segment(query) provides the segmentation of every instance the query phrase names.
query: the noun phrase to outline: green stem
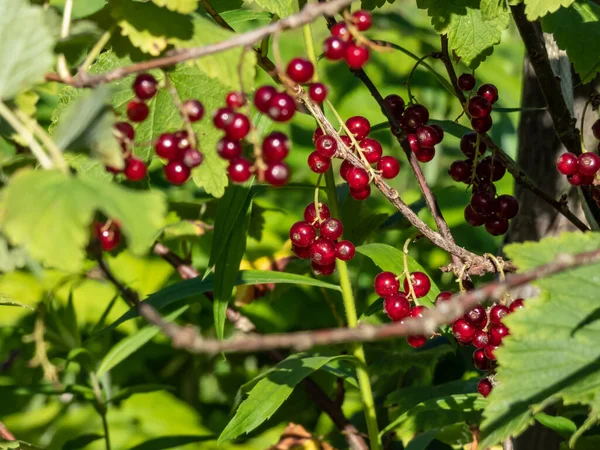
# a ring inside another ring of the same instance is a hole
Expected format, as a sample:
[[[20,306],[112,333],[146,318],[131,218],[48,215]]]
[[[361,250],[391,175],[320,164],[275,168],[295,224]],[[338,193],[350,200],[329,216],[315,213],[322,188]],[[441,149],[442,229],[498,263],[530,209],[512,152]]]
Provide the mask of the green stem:
[[[366,361],[363,346],[360,344],[353,344],[352,348],[353,354],[360,362],[356,368],[368,432],[371,450],[380,450],[379,431],[377,421],[375,405],[368,372],[366,366]],[[349,327],[353,328],[357,326],[358,320],[353,292],[347,265],[345,261],[336,259],[336,267],[338,272],[347,321]],[[334,217],[339,217],[339,208],[334,177],[331,167],[325,174],[327,195],[331,212]]]
[[[110,39],[114,30],[114,27],[105,32],[90,51],[84,61],[81,65],[79,69],[79,73],[87,72],[96,59],[100,54],[103,49]]]
[[[104,432],[105,446],[106,450],[111,450],[110,438],[109,429],[107,418],[107,408],[102,395],[102,389],[99,382],[95,372],[89,372],[90,377],[97,404],[96,409],[101,417]]]

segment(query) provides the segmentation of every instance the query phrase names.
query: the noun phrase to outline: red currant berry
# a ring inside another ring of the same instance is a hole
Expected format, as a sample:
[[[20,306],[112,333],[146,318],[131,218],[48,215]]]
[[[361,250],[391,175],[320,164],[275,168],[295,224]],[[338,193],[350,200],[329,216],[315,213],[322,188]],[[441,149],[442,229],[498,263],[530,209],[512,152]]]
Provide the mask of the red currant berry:
[[[476,149],[477,133],[473,132],[470,132],[463,135],[460,142],[460,150],[467,158],[471,159],[475,158],[476,154]],[[485,153],[487,146],[481,139],[479,146],[478,154],[481,155]]]
[[[496,87],[494,85],[490,84],[484,84],[479,87],[479,88],[477,92],[478,95],[483,97],[487,99],[491,104],[495,103],[498,99],[498,91]]]
[[[333,36],[326,38],[323,44],[323,51],[325,58],[333,61],[343,59],[346,53],[347,43],[343,39]]]
[[[288,156],[290,148],[289,140],[285,133],[275,131],[271,133],[263,140],[262,147],[262,155],[265,161],[270,162],[282,161],[284,159]]]
[[[226,160],[230,161],[237,158],[241,156],[243,150],[240,141],[234,140],[224,137],[217,142],[217,152],[220,157]]]
[[[391,272],[381,272],[375,277],[374,282],[374,288],[376,293],[381,297],[385,297],[398,292],[400,287],[399,282],[395,275]]]
[[[335,270],[335,263],[332,263],[328,265],[323,266],[318,264],[313,261],[311,265],[315,275],[320,276],[327,276],[332,274]]]
[[[165,133],[160,135],[155,145],[155,151],[158,156],[170,160],[176,159],[178,155],[178,141],[174,134],[170,133]]]
[[[461,90],[465,91],[469,91],[473,89],[475,87],[476,81],[475,77],[472,74],[464,73],[458,77],[458,85]]]
[[[349,192],[352,198],[358,201],[361,201],[366,199],[370,196],[371,192],[371,188],[368,184],[365,188],[361,189],[350,189]]]
[[[326,98],[327,94],[327,90],[326,86],[321,83],[312,83],[309,88],[309,97],[315,102],[321,104]]]
[[[127,115],[130,121],[135,122],[143,122],[148,117],[149,113],[149,108],[147,104],[140,100],[134,99],[129,102],[127,106]]]
[[[336,140],[332,137],[327,135],[323,135],[318,138],[315,143],[316,147],[316,151],[322,156],[328,158],[333,157],[336,152],[338,147]]]
[[[292,245],[292,250],[294,254],[298,257],[302,259],[309,259],[310,257],[309,252],[309,248],[307,247],[298,247],[294,245]]]
[[[478,330],[475,334],[472,339],[472,343],[476,348],[480,349],[484,349],[489,343],[489,338],[488,333],[482,330]]]
[[[333,218],[329,218],[323,222],[320,226],[320,236],[333,241],[337,241],[341,237],[343,233],[343,226],[340,220]]]
[[[369,121],[365,117],[361,116],[354,116],[349,118],[346,122],[346,126],[350,132],[354,136],[357,141],[359,141],[367,137],[370,131],[371,126]]]
[[[254,105],[260,112],[264,113],[268,113],[270,101],[273,96],[277,94],[276,88],[272,86],[262,86],[256,90],[254,97]]]
[[[418,128],[416,134],[417,139],[419,144],[419,147],[424,148],[433,148],[439,141],[439,137],[436,130],[433,127],[425,125]]]
[[[473,194],[470,201],[470,205],[474,212],[480,215],[485,216],[489,215],[493,213],[495,208],[495,200],[493,195],[487,192],[478,192]]]
[[[502,218],[506,219],[510,219],[514,218],[518,214],[519,208],[519,204],[516,198],[510,195],[500,195],[496,200],[496,205],[495,209],[497,214]]]
[[[314,241],[310,246],[310,257],[313,262],[319,265],[326,266],[334,263],[336,256],[336,246],[334,242],[328,239],[321,237]]]
[[[189,178],[191,173],[190,168],[185,165],[180,161],[169,161],[164,167],[164,171],[166,179],[171,183],[175,185],[181,185],[185,183]]]
[[[247,116],[241,113],[234,113],[232,122],[225,128],[226,137],[233,140],[240,140],[247,136],[250,130],[250,122]]]
[[[385,102],[387,106],[397,121],[400,120],[405,109],[405,103],[401,96],[395,94],[391,94],[385,97]]]
[[[315,227],[309,223],[305,221],[301,221],[294,223],[290,229],[290,239],[293,245],[297,247],[308,247],[316,240],[317,234]]]
[[[246,104],[246,99],[243,93],[236,91],[231,91],[233,92],[229,92],[226,96],[226,103],[230,108],[235,109],[240,108]]]
[[[463,318],[459,318],[453,323],[452,327],[452,331],[455,338],[461,344],[465,345],[471,342],[473,337],[477,331],[476,327],[469,323]]]
[[[368,48],[357,45],[351,42],[347,45],[345,54],[345,58],[346,62],[350,68],[356,70],[360,69],[368,62],[370,54]]]
[[[180,130],[175,133],[174,134],[177,144],[178,152],[178,156],[184,154],[187,150],[191,148],[191,142],[188,135],[188,132],[184,130]]]
[[[289,181],[291,174],[290,167],[286,163],[282,162],[272,162],[269,163],[265,172],[264,173],[264,177],[266,182],[273,186],[281,186],[285,185]]]
[[[588,152],[581,154],[578,158],[578,170],[581,174],[589,176],[593,176],[597,173],[600,168],[600,158],[597,154]]]
[[[498,305],[495,305],[491,308],[489,313],[490,321],[493,324],[501,324],[502,322],[503,317],[507,315],[509,313],[509,309],[506,306],[497,304]]]
[[[481,96],[477,95],[472,97],[469,101],[467,109],[472,118],[482,118],[490,115],[492,108],[491,103],[485,98]]]
[[[383,150],[381,144],[376,140],[372,138],[364,138],[358,143],[359,149],[365,157],[366,160],[371,164],[377,163],[382,157]]]
[[[491,345],[498,346],[502,343],[502,340],[510,333],[507,327],[501,324],[494,324],[490,326],[488,333],[489,335],[489,342]]]
[[[350,161],[346,160],[344,160],[340,166],[340,175],[346,182],[348,173],[351,169],[355,167]]]
[[[407,127],[411,129],[415,130],[425,125],[429,119],[429,112],[425,106],[419,104],[415,104],[407,107],[404,113],[404,119]]]
[[[319,138],[322,136],[326,135],[321,127],[317,127],[314,132],[312,140],[314,145],[318,139]]]
[[[399,321],[403,319],[408,316],[410,309],[410,304],[405,294],[401,292],[397,292],[389,295],[385,296],[383,305],[384,311],[387,315],[392,321]]]
[[[490,182],[485,180],[479,179],[477,184],[473,185],[472,190],[473,193],[477,193],[484,192],[488,193],[494,196],[496,195],[496,188],[494,184]]]
[[[314,203],[309,203],[305,209],[304,214],[304,220],[309,223],[314,224],[317,220],[317,215],[315,205]],[[327,219],[331,216],[328,206],[322,203],[319,203],[319,216],[320,222]]]
[[[358,167],[353,167],[348,171],[347,176],[347,182],[351,189],[357,190],[361,190],[366,188],[369,184],[369,176],[366,170],[362,168]]]
[[[407,342],[410,346],[414,348],[418,348],[422,347],[426,344],[427,340],[426,336],[418,335],[416,336],[408,336],[407,338]]]
[[[425,147],[423,148],[419,148],[417,152],[415,154],[417,160],[422,163],[427,163],[431,161],[435,156],[435,148],[429,148]]]
[[[158,83],[154,77],[149,74],[145,73],[137,76],[133,84],[133,90],[135,94],[139,99],[144,100],[148,100],[156,95],[158,88]]]
[[[486,311],[482,306],[478,305],[465,313],[464,318],[467,322],[479,329],[483,329],[487,324],[488,320]]]
[[[236,183],[242,183],[246,181],[250,178],[251,174],[251,163],[246,159],[242,157],[231,160],[231,161],[228,167],[228,174],[232,181]]]
[[[232,124],[234,117],[236,113],[232,109],[228,107],[224,107],[216,110],[213,116],[213,123],[216,128],[224,130],[230,125]]]
[[[485,354],[489,360],[496,360],[495,353],[495,352],[498,347],[491,344],[488,344],[484,349]],[[489,335],[488,338],[489,340]]]
[[[600,140],[600,119],[597,119],[593,124],[591,128],[594,136],[596,139]]]
[[[483,349],[480,348],[475,350],[473,354],[473,359],[472,357],[474,367],[479,370],[483,371],[488,370],[489,366],[490,366],[490,362],[487,358]]]
[[[200,166],[204,160],[204,155],[196,149],[191,148],[186,150],[183,156],[183,162],[186,166],[190,168],[194,168]]]
[[[417,153],[420,148],[419,143],[418,136],[414,133],[410,133],[408,134],[407,135],[407,141],[413,153]]]
[[[511,313],[517,310],[524,308],[524,303],[522,298],[518,298],[511,302],[511,303],[509,306],[509,312],[511,312]]]
[[[439,293],[435,300],[435,304],[437,305],[441,303],[442,302],[450,300],[451,296],[452,298],[453,293],[449,291],[443,291]]]
[[[354,257],[356,252],[355,247],[352,242],[346,240],[342,240],[336,244],[336,257],[343,261],[349,261]]]
[[[340,139],[344,145],[348,150],[349,151],[353,152],[355,151],[355,147],[353,142],[351,138],[349,136],[345,135],[341,135],[340,138]]]
[[[478,382],[477,389],[480,394],[485,398],[488,397],[491,392],[493,388],[493,386],[491,382],[488,378],[483,378]]]
[[[106,223],[95,223],[95,233],[100,242],[102,250],[107,252],[111,251],[117,247],[120,242],[121,235],[119,227],[115,221],[111,221]]]
[[[183,105],[183,109],[190,122],[195,122],[199,121],[203,118],[204,114],[204,108],[203,104],[199,101],[195,99],[190,99],[185,101]]]
[[[507,219],[492,216],[486,219],[485,227],[486,231],[491,235],[496,236],[504,235],[508,231],[509,223]]]
[[[483,225],[486,221],[485,217],[477,213],[472,209],[471,205],[466,205],[464,212],[464,218],[467,223],[473,227],[477,227]]]
[[[421,272],[411,272],[410,275],[413,289],[414,293],[417,298],[421,298],[427,295],[431,288],[431,283],[429,277],[425,273]],[[409,293],[409,287],[408,278],[405,278],[403,286],[405,292]]]
[[[117,131],[118,139],[122,140],[124,138],[130,141],[134,141],[135,132],[133,128],[130,123],[124,122],[118,122],[114,124],[114,129]]]
[[[312,171],[320,174],[326,172],[331,166],[331,159],[323,156],[316,151],[309,153],[307,162],[310,169]]]
[[[280,122],[286,122],[292,118],[296,110],[296,105],[294,99],[287,93],[284,92],[275,94],[271,99],[269,103],[268,115],[274,120]]]
[[[286,73],[292,81],[302,84],[307,82],[313,77],[314,73],[314,68],[313,64],[309,61],[305,59],[301,58],[295,58],[290,61],[287,67]]]
[[[352,15],[352,21],[356,27],[360,31],[367,31],[371,27],[372,23],[372,18],[371,13],[365,10],[357,10]]]
[[[506,169],[504,165],[498,160],[494,161],[491,157],[487,157],[478,163],[476,171],[478,177],[484,180],[497,181],[501,179],[506,174]]]
[[[471,125],[473,129],[477,132],[482,134],[485,133],[491,129],[493,122],[491,115],[479,118],[473,118],[471,121]]]
[[[125,164],[124,173],[127,179],[131,181],[139,181],[145,178],[147,171],[147,167],[143,161],[134,157],[130,157],[125,160]]]
[[[454,161],[451,165],[448,172],[452,179],[457,182],[469,182],[472,172],[472,162],[469,160],[464,161],[458,160],[460,161]]]
[[[435,143],[437,144],[443,141],[444,137],[444,132],[441,126],[437,124],[431,124],[430,126],[436,131],[438,136],[438,141]]]
[[[378,171],[381,171],[381,176],[386,179],[391,179],[395,178],[398,174],[400,170],[400,164],[397,159],[391,156],[383,156],[378,162],[376,167]]]
[[[573,186],[590,185],[592,184],[594,180],[594,176],[585,175],[579,172],[576,172],[576,173],[567,177],[568,182]]]
[[[578,159],[576,155],[572,153],[567,152],[562,154],[558,159],[556,165],[559,172],[564,175],[571,175],[575,174],[578,170]]]

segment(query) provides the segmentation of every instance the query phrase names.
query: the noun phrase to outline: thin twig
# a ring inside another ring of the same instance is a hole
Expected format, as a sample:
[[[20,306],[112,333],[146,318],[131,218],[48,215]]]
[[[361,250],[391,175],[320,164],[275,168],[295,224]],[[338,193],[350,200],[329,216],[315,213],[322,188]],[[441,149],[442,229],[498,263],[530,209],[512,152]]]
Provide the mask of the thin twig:
[[[62,22],[60,35],[61,39],[65,39],[68,37],[70,30],[72,14],[74,0],[66,0],[64,5]],[[62,78],[67,79],[71,79],[71,74],[69,70],[65,54],[60,54],[57,59],[57,68],[58,72]]]
[[[92,48],[86,57],[84,61],[80,66],[78,72],[81,73],[86,73],[89,69],[96,59],[100,54],[112,36],[113,28],[111,28],[103,33],[103,34],[100,38]]]

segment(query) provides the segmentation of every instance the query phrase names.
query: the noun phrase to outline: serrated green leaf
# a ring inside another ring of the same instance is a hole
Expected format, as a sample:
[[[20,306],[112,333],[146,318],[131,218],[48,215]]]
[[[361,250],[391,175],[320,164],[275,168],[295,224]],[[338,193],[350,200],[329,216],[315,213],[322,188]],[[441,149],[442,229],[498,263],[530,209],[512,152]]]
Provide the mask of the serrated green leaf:
[[[263,9],[277,15],[281,18],[284,18],[294,13],[294,9],[295,0],[244,0],[248,3],[254,3]]]
[[[105,436],[94,433],[88,433],[90,434],[85,434],[69,440],[63,444],[63,450],[77,450],[85,447],[93,442],[104,438]]]
[[[112,183],[107,183],[82,176],[75,177],[54,171],[40,171],[22,170],[13,176],[3,191],[3,210],[0,222],[5,234],[13,244],[21,246],[34,258],[50,266],[73,272],[78,271],[82,266],[85,254],[85,249],[90,237],[90,225],[95,211],[99,210],[107,216],[119,222],[131,250],[138,255],[146,253],[163,224],[165,209],[164,195],[157,191],[149,192],[133,191]],[[48,239],[48,232],[52,235],[52,239]]]
[[[124,388],[115,393],[108,401],[111,403],[117,403],[123,401],[136,394],[141,394],[154,392],[161,391],[173,391],[174,387],[170,385],[158,384],[138,384],[128,387]]]
[[[73,4],[72,15],[72,19],[80,19],[91,15],[97,12],[106,6],[108,0],[87,0],[83,1],[74,1]],[[62,12],[66,0],[50,0],[49,4],[58,8]]]
[[[148,325],[131,335],[121,340],[113,346],[101,361],[97,370],[97,376],[101,377],[153,339],[161,330],[156,326]],[[164,318],[168,321],[173,321],[187,310],[190,306],[185,305]]]
[[[0,42],[6,43],[0,47],[0,99],[10,99],[34,83],[42,81],[44,75],[51,67],[54,61],[53,52],[55,41],[53,32],[49,27],[42,9],[31,5],[26,0],[0,0]]]
[[[568,8],[561,8],[553,14],[545,16],[542,20],[542,26],[544,31],[552,34],[559,48],[566,51],[572,64],[584,83],[591,81],[600,70],[600,6],[587,2],[575,2]]]
[[[354,359],[347,356],[314,356],[300,357],[294,354],[276,365],[272,371],[258,382],[250,392],[248,398],[243,401],[237,410],[234,417],[227,425],[219,437],[218,442],[222,442],[233,439],[242,434],[250,432],[274,414],[277,410],[290,395],[297,384],[327,363],[341,359]]]
[[[481,0],[480,7],[482,14],[483,20],[490,20],[508,11],[508,6],[506,0]]]
[[[198,0],[150,0],[157,5],[182,14],[188,14],[194,12],[198,7]]]
[[[533,21],[538,19],[544,16],[549,13],[553,13],[562,7],[567,7],[572,4],[576,0],[524,0],[525,8],[525,13],[529,21]]]
[[[406,447],[406,450],[426,450],[431,442],[435,439],[439,431],[438,429],[432,429],[434,430],[429,430],[422,433],[418,435],[410,441]]]
[[[496,353],[499,365],[496,377],[499,383],[488,398],[489,403],[484,414],[482,447],[490,446],[510,435],[518,435],[532,422],[536,406],[549,399],[562,400],[565,404],[580,403],[592,406],[593,410],[597,411],[600,389],[600,350],[596,344],[600,338],[600,321],[595,320],[600,307],[600,301],[597,295],[600,284],[600,264],[596,263],[560,273],[536,282],[542,293],[535,299],[527,299],[524,309],[508,316],[504,320],[511,333]],[[600,233],[565,233],[557,238],[547,238],[537,243],[512,244],[505,248],[506,255],[524,272],[546,263],[555,261],[563,254],[573,254],[600,248]]]

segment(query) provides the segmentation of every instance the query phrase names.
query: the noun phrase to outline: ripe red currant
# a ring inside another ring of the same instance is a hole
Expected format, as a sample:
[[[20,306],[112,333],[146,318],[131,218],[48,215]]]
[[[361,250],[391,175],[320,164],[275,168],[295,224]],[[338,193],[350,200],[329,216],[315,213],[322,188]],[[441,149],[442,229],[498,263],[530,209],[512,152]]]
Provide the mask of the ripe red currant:
[[[333,157],[336,152],[338,147],[336,141],[333,137],[326,135],[322,135],[315,141],[316,150],[320,155],[324,157],[329,158]]]
[[[376,167],[378,171],[381,171],[381,176],[386,179],[391,179],[395,178],[398,174],[400,170],[400,164],[397,159],[391,156],[383,156],[378,162]]]
[[[437,305],[442,302],[450,300],[451,296],[452,298],[453,293],[449,291],[443,291],[439,293],[435,300],[435,304]]]
[[[228,174],[232,181],[238,183],[242,183],[246,181],[250,178],[251,174],[251,163],[246,159],[242,157],[231,160],[231,161],[228,167]]]
[[[442,141],[444,138],[444,132],[441,126],[437,124],[431,124],[430,126],[436,131],[438,136],[438,140],[436,143],[436,144],[442,142]]]
[[[487,192],[478,192],[473,194],[470,201],[470,205],[474,212],[480,215],[485,216],[489,215],[493,213],[495,208],[495,200],[493,195]]]
[[[476,327],[469,323],[463,318],[459,318],[453,323],[452,327],[452,331],[455,338],[460,344],[465,345],[469,344],[477,331],[477,327]]]
[[[416,134],[417,139],[419,144],[419,147],[424,148],[433,148],[439,141],[439,136],[437,132],[433,127],[425,125],[418,128]]]
[[[307,247],[298,247],[294,245],[292,245],[292,250],[294,254],[298,257],[302,259],[309,259],[310,257],[309,252],[309,248]]]
[[[576,155],[572,153],[567,152],[562,154],[558,159],[556,165],[559,172],[564,175],[571,175],[575,174],[578,170],[578,159]]]
[[[471,121],[471,125],[474,130],[479,133],[485,133],[491,129],[493,122],[491,115],[490,115],[479,118],[473,118]]]
[[[426,336],[418,335],[416,336],[408,336],[407,338],[407,342],[410,346],[414,348],[418,348],[422,347],[426,344],[427,340]]]
[[[193,168],[197,167],[201,165],[204,159],[204,155],[196,149],[190,148],[184,152],[183,158],[183,162],[188,168]]]
[[[346,42],[351,41],[352,37],[345,22],[339,22],[332,26],[330,31],[332,36],[339,38],[345,41]]]
[[[356,252],[355,247],[352,242],[346,240],[342,240],[336,244],[336,257],[343,261],[349,261],[354,257]]]
[[[417,160],[422,163],[426,163],[431,161],[435,156],[435,148],[434,148],[422,147],[424,148],[419,148],[415,154]]]
[[[483,225],[486,221],[485,217],[477,213],[472,209],[471,205],[466,205],[464,212],[464,218],[467,223],[472,226],[477,227]]]
[[[472,159],[476,156],[476,147],[477,133],[473,132],[470,132],[463,135],[460,142],[460,150],[467,158]],[[487,146],[481,139],[479,146],[478,154],[481,155],[485,153]]]
[[[199,121],[203,118],[204,114],[204,108],[203,104],[199,101],[195,99],[190,99],[185,101],[183,105],[183,109],[190,122],[195,122]]]
[[[502,340],[510,333],[507,327],[501,324],[492,324],[489,329],[488,333],[489,335],[489,342],[491,345],[498,346],[502,343]]]
[[[485,228],[487,232],[491,235],[495,236],[499,236],[504,234],[508,231],[509,225],[508,220],[503,218],[492,216],[486,219]]]
[[[399,321],[403,319],[408,316],[410,309],[410,304],[405,294],[401,292],[397,292],[389,295],[385,296],[383,305],[384,311],[387,315],[392,321]]]
[[[359,149],[365,157],[367,161],[371,164],[377,163],[381,159],[383,151],[381,144],[376,140],[368,137],[363,139],[358,143]]]
[[[310,257],[313,262],[319,265],[326,266],[334,263],[336,256],[336,246],[334,242],[328,239],[320,237],[316,240],[310,245]]]
[[[136,96],[141,100],[147,100],[153,97],[157,93],[158,87],[158,83],[154,77],[150,74],[144,73],[137,76],[133,84],[133,90]]]
[[[597,154],[588,152],[581,154],[578,158],[578,170],[582,175],[592,176],[596,174],[600,168],[600,158]]]
[[[357,190],[361,190],[366,188],[369,184],[369,175],[365,169],[358,167],[353,167],[348,171],[347,175],[347,182],[351,189]]]
[[[361,68],[368,62],[370,54],[368,48],[357,45],[351,42],[347,45],[345,53],[345,58],[346,62],[351,69],[357,70]]]
[[[213,123],[216,128],[224,130],[233,122],[234,117],[236,113],[232,109],[228,107],[224,107],[216,110],[213,116]]]
[[[484,349],[485,354],[489,360],[496,360],[495,353],[495,352],[498,347],[491,344],[488,344]]]
[[[586,175],[583,174],[579,172],[577,172],[567,177],[568,182],[573,186],[590,185],[592,184],[594,180],[594,176]]]
[[[458,77],[458,85],[461,90],[465,91],[469,91],[473,89],[475,87],[476,81],[475,77],[472,74],[464,73]]]
[[[269,102],[268,114],[270,118],[276,121],[281,122],[286,122],[292,118],[296,110],[296,105],[294,100],[289,94],[282,92],[274,95]]]
[[[473,354],[473,359],[472,357],[474,367],[482,371],[488,370],[489,366],[490,366],[490,362],[487,358],[483,349],[480,348],[475,350]]]
[[[326,99],[327,93],[327,89],[325,85],[321,83],[312,83],[309,88],[309,97],[315,102],[320,104]]]
[[[282,186],[286,184],[289,180],[291,173],[289,166],[286,163],[278,161],[280,162],[272,162],[268,164],[267,168],[264,173],[264,177],[266,182],[273,186]]]
[[[487,324],[488,320],[486,311],[481,305],[477,305],[464,314],[464,318],[467,322],[479,329],[483,329]]]
[[[344,160],[340,166],[340,175],[346,182],[347,180],[347,173],[348,175],[349,170],[355,167],[349,160]]]
[[[469,101],[467,109],[472,118],[482,118],[487,116],[491,113],[492,107],[491,103],[484,97],[477,95],[472,97]]]
[[[323,222],[320,226],[320,236],[329,239],[333,241],[337,241],[341,237],[343,233],[343,226],[340,220],[333,218],[329,218]]]
[[[313,224],[317,221],[317,215],[315,205],[314,203],[309,203],[305,209],[303,217],[306,222]],[[331,216],[328,206],[322,203],[319,203],[319,216],[320,222],[327,219]]]
[[[483,378],[478,382],[477,389],[480,394],[485,398],[488,397],[491,392],[493,388],[493,386],[491,382],[488,378]]]
[[[472,172],[472,161],[468,160],[463,161],[459,160],[453,162],[450,167],[448,172],[453,180],[457,182],[469,182]]]
[[[429,112],[425,106],[418,104],[414,104],[407,107],[404,113],[404,121],[407,127],[413,130],[415,130],[422,126],[426,124],[429,119]]]
[[[347,43],[342,39],[334,36],[330,36],[324,41],[323,46],[323,52],[326,58],[333,61],[342,59],[345,56]]]
[[[115,131],[116,129],[118,136],[119,140],[124,138],[130,141],[134,141],[135,132],[132,126],[127,122],[118,122],[114,124]]]
[[[357,10],[352,15],[352,21],[356,27],[360,31],[367,31],[371,27],[372,23],[372,18],[371,13],[365,10]]]
[[[316,144],[316,142],[321,136],[326,135],[321,127],[317,127],[313,133],[313,139],[312,137],[313,144]]]
[[[134,157],[130,157],[125,160],[125,164],[124,173],[127,179],[131,181],[139,181],[145,178],[147,173],[147,168],[144,162],[139,159]]]
[[[246,104],[246,99],[243,93],[236,91],[230,91],[226,96],[226,103],[230,108],[235,109],[240,108]]]
[[[263,86],[257,89],[254,96],[254,105],[260,112],[264,113],[268,113],[269,109],[269,103],[273,96],[277,94],[277,91],[275,87],[266,85],[268,86]]]
[[[251,125],[249,120],[247,116],[241,113],[234,113],[231,123],[227,125],[225,129],[226,137],[233,140],[240,140],[247,136],[250,130]]]
[[[391,272],[381,272],[375,277],[374,284],[374,288],[376,293],[381,297],[385,297],[398,292],[400,287],[399,281],[396,277],[396,275]]]
[[[293,245],[297,247],[307,247],[311,245],[315,240],[317,236],[316,229],[309,223],[305,221],[302,221],[294,223],[290,229],[290,239]]]
[[[115,221],[111,221],[106,223],[95,223],[95,233],[100,242],[102,250],[107,252],[111,251],[117,247],[120,242],[121,235],[119,227]]]
[[[496,200],[496,205],[495,209],[497,214],[502,218],[507,219],[511,219],[515,217],[518,213],[519,209],[519,204],[516,198],[510,195],[500,195]]]
[[[489,343],[489,337],[487,332],[482,330],[478,330],[475,334],[472,339],[472,343],[476,348],[480,349],[484,349]]]
[[[487,99],[491,104],[495,103],[498,99],[498,90],[494,85],[490,84],[484,84],[479,87],[479,88],[477,92],[478,95],[483,97]]]
[[[311,171],[320,174],[326,172],[331,166],[331,159],[323,156],[317,151],[314,151],[309,154],[307,162],[309,167]]]
[[[135,122],[142,122],[148,117],[149,113],[149,108],[147,104],[140,100],[134,99],[129,102],[127,106],[127,115],[130,121]]]
[[[518,298],[511,302],[511,303],[509,306],[509,310],[511,313],[517,310],[524,308],[524,303],[522,298]]]
[[[369,186],[368,184],[365,188],[359,189],[350,189],[349,192],[352,198],[356,200],[361,201],[366,199],[370,196],[371,190],[370,184]]]
[[[313,77],[314,73],[314,67],[312,63],[306,59],[300,58],[295,58],[290,61],[287,67],[286,73],[294,82],[302,84],[307,82]]]
[[[400,120],[405,109],[405,103],[401,96],[394,94],[390,94],[385,98],[385,102],[387,106],[397,121]]]
[[[183,164],[183,162],[174,160],[176,161],[169,161],[164,167],[164,171],[166,179],[171,183],[175,185],[181,185],[186,182],[189,178],[191,172],[189,167]]]
[[[275,131],[269,134],[268,136],[264,138],[262,145],[262,155],[265,161],[272,162],[281,161],[286,158],[289,152],[290,146],[288,137],[284,133]]]
[[[361,116],[354,116],[349,118],[346,122],[346,126],[350,132],[354,136],[357,141],[359,141],[367,137],[370,131],[371,126],[369,121],[365,117]]]
[[[217,151],[218,155],[222,158],[230,161],[237,158],[241,156],[243,151],[242,146],[240,141],[234,140],[224,137],[218,141],[217,146]]]
[[[498,304],[496,305],[495,305],[491,308],[489,313],[490,321],[493,324],[501,324],[502,322],[503,317],[507,315],[509,313],[509,309],[506,306]]]
[[[316,276],[327,276],[332,274],[335,270],[335,263],[332,263],[328,265],[320,265],[316,263],[313,261],[311,264],[313,270]]]
[[[479,162],[477,166],[476,172],[479,178],[484,179],[482,180],[496,181],[500,180],[506,173],[506,169],[504,165],[499,160],[495,160],[488,156]]]
[[[429,278],[425,273],[421,272],[411,272],[410,275],[411,280],[414,293],[417,298],[425,297],[429,292],[431,288],[431,282]],[[409,293],[409,287],[408,278],[405,278],[403,286],[405,292]]]
[[[155,145],[155,151],[158,156],[170,160],[176,159],[178,156],[178,141],[174,134],[170,133],[165,133],[160,135]]]
[[[416,153],[419,151],[420,147],[418,138],[416,134],[414,133],[410,133],[408,134],[407,135],[407,141],[412,151],[412,152]]]

